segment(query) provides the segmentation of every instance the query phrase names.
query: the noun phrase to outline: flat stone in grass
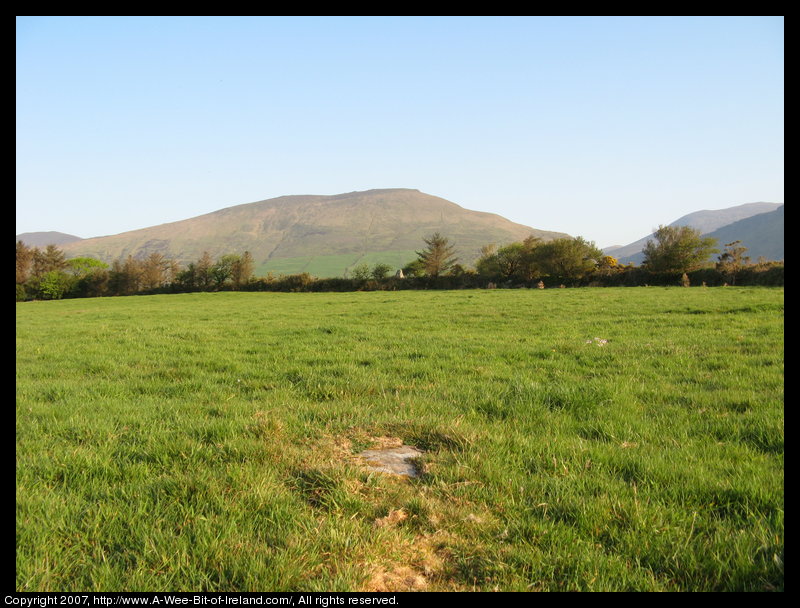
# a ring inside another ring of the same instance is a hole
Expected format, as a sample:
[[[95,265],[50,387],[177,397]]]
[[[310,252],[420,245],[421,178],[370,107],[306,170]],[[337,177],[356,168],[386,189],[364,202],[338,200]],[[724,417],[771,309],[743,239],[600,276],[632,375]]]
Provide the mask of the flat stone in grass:
[[[403,445],[399,447],[365,450],[358,455],[366,460],[368,465],[372,470],[387,473],[412,477],[419,477],[420,472],[411,460],[422,456],[423,452],[412,446]]]

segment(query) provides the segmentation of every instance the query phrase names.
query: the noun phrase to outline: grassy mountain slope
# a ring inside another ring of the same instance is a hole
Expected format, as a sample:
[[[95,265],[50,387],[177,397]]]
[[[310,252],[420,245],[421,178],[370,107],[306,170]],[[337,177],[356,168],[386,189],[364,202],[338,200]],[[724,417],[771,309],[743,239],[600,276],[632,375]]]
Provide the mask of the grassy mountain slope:
[[[363,261],[381,261],[399,266],[414,258],[414,251],[423,248],[423,238],[438,230],[455,243],[461,260],[470,264],[477,258],[481,246],[491,243],[501,244],[524,239],[531,234],[547,240],[567,235],[562,233],[543,231],[514,223],[495,214],[467,210],[452,202],[411,189],[380,189],[329,196],[317,195],[287,196],[230,207],[194,218],[110,236],[88,239],[64,247],[69,256],[86,255],[109,261],[130,255],[143,256],[158,251],[183,263],[195,261],[207,250],[214,258],[227,253],[250,251],[256,261],[258,274],[270,270],[287,273],[305,271],[321,276],[339,276],[354,265]]]

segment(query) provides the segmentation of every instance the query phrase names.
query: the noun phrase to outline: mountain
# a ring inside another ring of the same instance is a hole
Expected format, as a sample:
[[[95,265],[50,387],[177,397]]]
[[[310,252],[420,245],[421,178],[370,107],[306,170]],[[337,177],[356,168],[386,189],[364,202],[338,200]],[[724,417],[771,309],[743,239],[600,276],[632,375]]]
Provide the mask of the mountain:
[[[90,256],[109,262],[131,255],[138,258],[157,251],[183,264],[198,260],[205,250],[214,258],[227,253],[251,252],[256,262],[256,274],[308,272],[319,277],[340,276],[357,264],[383,262],[398,268],[416,258],[415,251],[424,248],[423,238],[437,231],[454,243],[461,262],[471,264],[478,258],[482,246],[491,243],[499,245],[522,240],[531,234],[546,240],[568,236],[564,233],[545,231],[514,223],[496,214],[467,210],[452,202],[412,189],[379,189],[335,195],[302,195],[286,196],[229,207],[193,218],[115,235],[86,239],[62,247],[68,256]]]
[[[765,214],[776,210],[783,205],[779,203],[755,202],[717,210],[703,210],[688,214],[672,222],[669,226],[688,226],[700,230],[702,234],[706,235],[723,227],[760,214]],[[628,263],[641,264],[644,258],[642,250],[647,241],[654,238],[652,232],[651,234],[630,244],[620,247],[606,248],[604,251],[616,258],[622,263]],[[780,231],[782,243],[783,230],[782,225]],[[719,245],[725,245],[721,241]]]
[[[59,232],[50,231],[48,232],[33,232],[17,234],[16,239],[31,247],[36,247],[43,248],[51,244],[59,246],[83,240],[81,237]]]
[[[782,205],[773,212],[760,214],[732,223],[707,234],[707,236],[718,238],[718,246],[721,252],[725,245],[739,239],[742,245],[749,248],[746,254],[754,263],[761,256],[768,260],[775,260],[779,261],[784,259],[784,206]]]
[[[689,214],[675,221],[672,225],[686,225],[700,230],[702,234],[706,234],[731,223],[762,213],[773,211],[780,207],[781,203],[754,202],[717,210],[703,210]]]

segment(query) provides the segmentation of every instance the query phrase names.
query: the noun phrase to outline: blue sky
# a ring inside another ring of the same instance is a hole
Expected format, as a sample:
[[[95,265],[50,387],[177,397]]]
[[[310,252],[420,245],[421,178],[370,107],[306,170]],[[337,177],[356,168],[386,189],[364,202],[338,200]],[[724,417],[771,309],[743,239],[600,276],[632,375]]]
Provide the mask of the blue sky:
[[[55,230],[83,237],[106,235],[192,217],[228,206],[292,194],[333,194],[375,188],[411,187],[476,210],[491,211],[528,226],[583,236],[601,246],[630,243],[687,213],[759,201],[784,202],[784,20],[772,17],[17,17],[16,233]]]

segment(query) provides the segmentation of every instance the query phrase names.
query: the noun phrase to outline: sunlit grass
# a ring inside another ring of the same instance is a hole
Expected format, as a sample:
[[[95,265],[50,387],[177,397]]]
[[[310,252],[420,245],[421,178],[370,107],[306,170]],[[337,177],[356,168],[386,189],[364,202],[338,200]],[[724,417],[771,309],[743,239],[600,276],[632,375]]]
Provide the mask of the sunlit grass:
[[[570,289],[316,294],[216,293],[36,302],[17,304],[17,590],[766,590],[783,589],[783,290],[775,288]],[[425,450],[420,479],[397,479],[363,469],[354,455],[384,438],[396,438]]]

